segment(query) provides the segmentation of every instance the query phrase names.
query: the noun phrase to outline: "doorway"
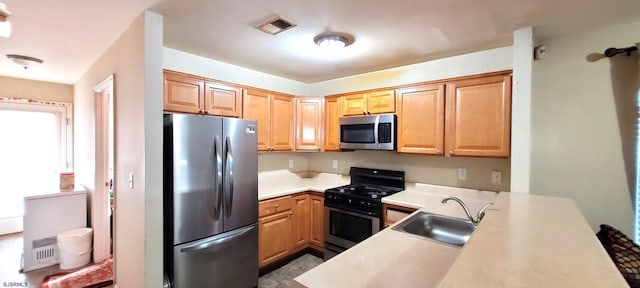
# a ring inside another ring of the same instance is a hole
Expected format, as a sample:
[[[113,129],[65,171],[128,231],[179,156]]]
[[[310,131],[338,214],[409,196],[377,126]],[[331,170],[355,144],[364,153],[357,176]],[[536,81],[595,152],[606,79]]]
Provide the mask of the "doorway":
[[[95,190],[92,196],[91,215],[91,220],[94,231],[94,243],[93,258],[95,263],[101,262],[111,257],[113,250],[113,222],[115,211],[115,202],[116,192],[114,189],[114,160],[115,156],[114,145],[114,78],[112,74],[93,89],[95,94],[95,164]]]

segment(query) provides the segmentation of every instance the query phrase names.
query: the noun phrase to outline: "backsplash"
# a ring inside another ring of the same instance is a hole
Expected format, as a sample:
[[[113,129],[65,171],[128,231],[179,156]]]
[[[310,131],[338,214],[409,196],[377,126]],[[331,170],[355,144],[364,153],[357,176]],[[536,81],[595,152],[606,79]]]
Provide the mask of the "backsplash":
[[[259,172],[285,169],[294,172],[302,172],[307,171],[333,173],[345,175],[349,175],[349,168],[353,166],[406,171],[406,181],[465,188],[494,191],[510,191],[510,159],[489,158],[455,157],[428,156],[408,154],[401,154],[389,151],[371,151],[359,150],[351,152],[287,153],[265,153],[259,154]],[[494,169],[502,172],[502,179],[501,184],[491,184],[491,173]],[[463,168],[467,170],[466,180],[458,180],[458,168]],[[294,167],[289,169],[289,160],[293,160]],[[337,160],[337,168],[333,168],[333,160]]]

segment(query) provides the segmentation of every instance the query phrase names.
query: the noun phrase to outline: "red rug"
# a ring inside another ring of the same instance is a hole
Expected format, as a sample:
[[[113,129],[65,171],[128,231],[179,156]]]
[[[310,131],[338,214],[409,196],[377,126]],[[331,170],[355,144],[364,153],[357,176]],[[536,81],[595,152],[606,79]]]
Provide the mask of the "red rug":
[[[41,288],[84,288],[89,287],[94,288],[107,286],[113,284],[113,260],[109,258],[108,260],[85,267],[75,271],[61,272],[45,276]]]

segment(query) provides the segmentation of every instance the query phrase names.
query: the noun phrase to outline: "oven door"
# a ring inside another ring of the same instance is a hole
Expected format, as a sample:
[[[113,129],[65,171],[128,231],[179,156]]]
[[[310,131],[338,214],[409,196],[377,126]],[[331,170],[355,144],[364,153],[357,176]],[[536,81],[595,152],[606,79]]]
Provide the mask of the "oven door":
[[[325,206],[325,232],[324,230],[325,247],[330,247],[337,246],[343,250],[349,248],[376,233],[380,231],[380,218],[336,208]],[[336,254],[342,251],[334,251]],[[331,244],[326,246],[326,243]],[[325,257],[325,260],[329,258]]]

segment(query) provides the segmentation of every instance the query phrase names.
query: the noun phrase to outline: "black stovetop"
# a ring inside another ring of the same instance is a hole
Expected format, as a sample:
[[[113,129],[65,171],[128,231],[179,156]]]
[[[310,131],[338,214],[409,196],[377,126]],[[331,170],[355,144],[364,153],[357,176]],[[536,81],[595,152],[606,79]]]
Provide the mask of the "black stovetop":
[[[350,172],[351,180],[351,184],[328,189],[325,192],[325,206],[350,210],[354,212],[363,213],[377,216],[381,214],[382,208],[381,198],[385,197],[404,190],[404,171],[396,171],[355,167],[351,167]]]

